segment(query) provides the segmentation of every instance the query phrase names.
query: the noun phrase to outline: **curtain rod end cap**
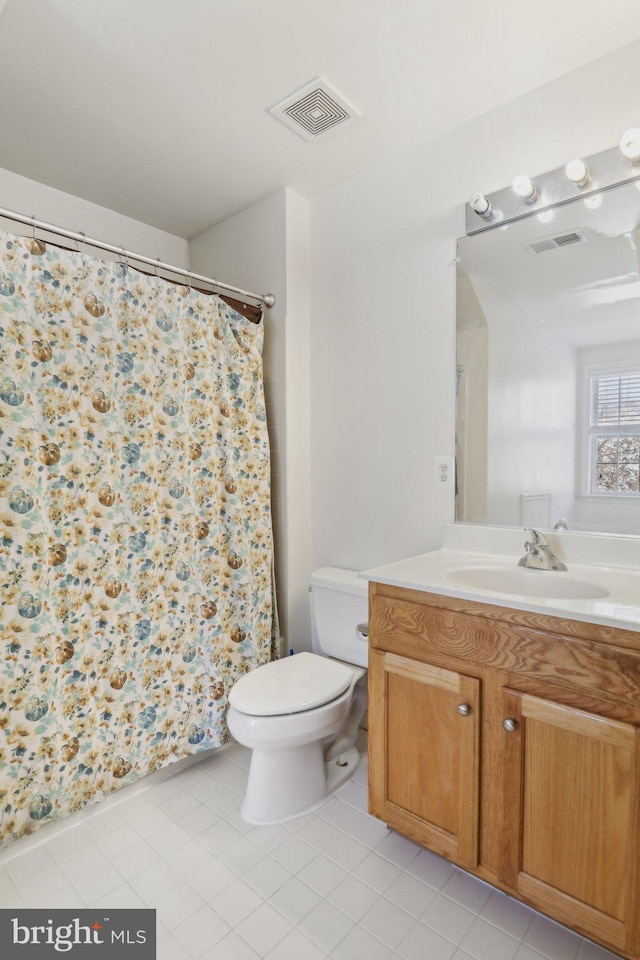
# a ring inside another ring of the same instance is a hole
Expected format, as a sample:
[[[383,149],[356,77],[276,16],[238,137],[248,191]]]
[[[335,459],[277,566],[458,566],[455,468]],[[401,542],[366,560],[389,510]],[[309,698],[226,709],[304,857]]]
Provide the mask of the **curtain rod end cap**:
[[[275,295],[270,293],[262,296],[262,301],[265,307],[271,308],[275,305],[276,299]]]

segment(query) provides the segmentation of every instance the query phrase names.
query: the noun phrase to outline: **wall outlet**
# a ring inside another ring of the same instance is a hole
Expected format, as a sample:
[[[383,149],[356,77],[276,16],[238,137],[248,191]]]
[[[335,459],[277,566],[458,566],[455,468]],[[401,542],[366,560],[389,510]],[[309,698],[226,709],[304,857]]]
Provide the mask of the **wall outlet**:
[[[440,489],[450,490],[454,489],[454,457],[433,457],[434,481],[434,486]]]

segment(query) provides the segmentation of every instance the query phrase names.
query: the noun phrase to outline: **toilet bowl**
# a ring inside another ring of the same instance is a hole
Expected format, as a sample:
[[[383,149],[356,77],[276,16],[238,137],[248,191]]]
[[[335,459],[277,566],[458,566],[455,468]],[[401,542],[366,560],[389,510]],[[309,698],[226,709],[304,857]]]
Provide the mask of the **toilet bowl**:
[[[241,809],[242,818],[253,824],[271,824],[285,821],[315,808],[353,775],[361,757],[355,745],[359,724],[367,705],[366,670],[368,655],[366,622],[367,608],[367,586],[354,572],[336,568],[323,568],[312,575],[312,653],[304,652],[261,666],[240,679],[230,692],[227,720],[230,732],[235,739],[252,750],[247,790]]]

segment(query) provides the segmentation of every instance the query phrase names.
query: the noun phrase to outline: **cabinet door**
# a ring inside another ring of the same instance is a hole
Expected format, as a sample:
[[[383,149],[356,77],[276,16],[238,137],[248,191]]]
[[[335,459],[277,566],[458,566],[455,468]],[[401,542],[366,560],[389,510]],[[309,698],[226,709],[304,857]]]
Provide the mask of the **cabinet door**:
[[[395,828],[436,851],[467,867],[476,867],[478,858],[478,769],[480,684],[477,679],[392,654],[371,651],[369,665],[370,701],[369,763],[370,767],[370,811]]]
[[[632,954],[637,951],[638,798],[638,732],[635,726],[506,689],[503,703],[507,729],[502,731],[505,755],[504,807],[506,843],[502,879],[529,903],[584,933]]]

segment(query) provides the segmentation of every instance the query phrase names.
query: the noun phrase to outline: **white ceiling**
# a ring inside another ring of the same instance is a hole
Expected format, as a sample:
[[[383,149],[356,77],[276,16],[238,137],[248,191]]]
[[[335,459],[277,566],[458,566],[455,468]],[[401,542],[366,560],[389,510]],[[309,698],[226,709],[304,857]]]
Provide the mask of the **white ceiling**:
[[[309,198],[354,175],[640,37],[640,4],[635,0],[616,0],[613,6],[598,0],[406,0],[173,0],[9,0],[0,4],[0,166],[188,238],[280,187],[288,186]],[[324,76],[363,116],[325,140],[308,144],[269,115],[270,107],[317,76]]]

